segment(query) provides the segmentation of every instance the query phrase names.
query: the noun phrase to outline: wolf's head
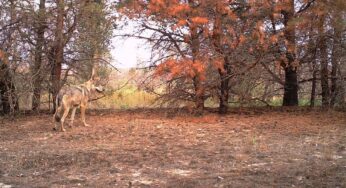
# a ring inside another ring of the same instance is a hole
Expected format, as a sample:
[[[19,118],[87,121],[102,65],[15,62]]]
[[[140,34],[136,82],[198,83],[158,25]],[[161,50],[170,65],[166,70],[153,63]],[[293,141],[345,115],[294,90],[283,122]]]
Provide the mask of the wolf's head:
[[[91,79],[84,83],[85,86],[91,91],[96,91],[100,93],[104,91],[104,87],[100,84],[99,85],[100,79],[101,78],[94,76],[92,76]]]

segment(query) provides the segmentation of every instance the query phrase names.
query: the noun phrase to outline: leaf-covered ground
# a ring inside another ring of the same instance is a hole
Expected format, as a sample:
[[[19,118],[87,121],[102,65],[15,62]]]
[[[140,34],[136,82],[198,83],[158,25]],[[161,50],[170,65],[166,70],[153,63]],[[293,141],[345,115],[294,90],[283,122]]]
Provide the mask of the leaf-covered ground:
[[[33,115],[20,117],[16,120],[0,119],[0,187],[143,187],[346,187],[346,113],[330,111],[327,112],[294,110],[289,112],[284,111],[252,110],[242,111],[238,109],[225,116],[209,113],[202,117],[192,117],[186,112],[175,114],[170,111],[156,110],[121,111],[109,112],[90,112],[87,120],[91,127],[83,127],[77,116],[74,128],[68,128],[64,133],[52,131],[52,117],[48,115]]]

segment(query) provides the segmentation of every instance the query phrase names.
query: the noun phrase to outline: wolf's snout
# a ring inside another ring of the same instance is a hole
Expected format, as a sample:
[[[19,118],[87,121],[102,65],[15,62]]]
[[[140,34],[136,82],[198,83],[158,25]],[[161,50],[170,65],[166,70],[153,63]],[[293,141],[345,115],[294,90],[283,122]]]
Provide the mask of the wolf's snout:
[[[96,91],[101,92],[103,92],[105,89],[101,86],[97,86],[99,87],[95,87]]]

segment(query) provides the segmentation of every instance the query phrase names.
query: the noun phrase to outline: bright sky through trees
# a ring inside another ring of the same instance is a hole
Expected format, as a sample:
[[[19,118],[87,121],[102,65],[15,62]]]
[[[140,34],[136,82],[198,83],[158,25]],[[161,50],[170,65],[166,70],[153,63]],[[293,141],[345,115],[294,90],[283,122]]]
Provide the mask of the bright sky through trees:
[[[149,48],[145,48],[144,42],[139,39],[133,38],[129,38],[125,39],[118,37],[117,38],[113,38],[112,43],[113,47],[111,50],[111,54],[114,61],[114,65],[119,68],[127,68],[136,67],[137,63],[149,60],[150,56],[150,50]]]
[[[110,52],[113,60],[113,63],[116,67],[121,68],[129,68],[136,67],[139,61],[140,62],[148,61],[150,57],[150,50],[148,46],[146,48],[143,41],[135,38],[128,38],[114,37],[112,40],[112,47]],[[131,33],[135,30],[134,26],[130,23],[129,25],[120,30],[115,31],[118,35]],[[38,9],[39,0],[35,0],[36,8]]]

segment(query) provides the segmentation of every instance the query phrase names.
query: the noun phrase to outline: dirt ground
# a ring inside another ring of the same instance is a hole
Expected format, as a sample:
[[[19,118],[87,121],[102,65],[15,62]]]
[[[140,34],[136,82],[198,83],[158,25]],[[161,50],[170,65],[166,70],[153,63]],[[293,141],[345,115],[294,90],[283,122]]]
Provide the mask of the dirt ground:
[[[236,110],[223,117],[211,112],[202,117],[192,117],[184,112],[176,114],[162,110],[138,110],[134,111],[90,112],[87,121],[91,126],[83,127],[78,115],[74,126],[63,133],[52,131],[51,114],[23,116],[11,121],[0,117],[0,187],[341,187],[346,187],[346,113],[331,111],[326,112],[297,110],[285,111],[252,110],[240,111]]]

